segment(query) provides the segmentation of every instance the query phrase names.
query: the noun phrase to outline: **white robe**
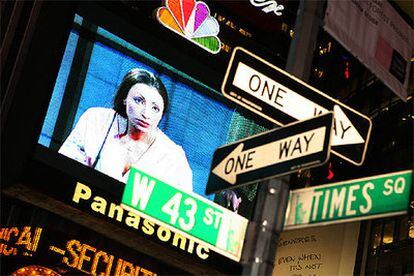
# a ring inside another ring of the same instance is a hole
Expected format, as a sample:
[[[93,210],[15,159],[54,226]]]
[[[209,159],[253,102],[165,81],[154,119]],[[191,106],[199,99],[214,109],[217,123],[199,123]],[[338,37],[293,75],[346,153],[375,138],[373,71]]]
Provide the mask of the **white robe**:
[[[94,163],[102,144],[105,143],[103,147],[95,169],[120,181],[126,183],[129,173],[122,175],[125,165],[124,150],[120,142],[119,135],[125,133],[128,121],[117,113],[114,120],[115,111],[111,109],[98,107],[89,109],[83,114],[74,128],[58,152],[84,164],[90,166]],[[156,137],[154,142],[132,166],[166,183],[174,186],[186,191],[192,191],[192,172],[187,160],[184,150],[165,135],[161,130],[157,129]],[[105,141],[105,136],[111,124],[111,128]]]

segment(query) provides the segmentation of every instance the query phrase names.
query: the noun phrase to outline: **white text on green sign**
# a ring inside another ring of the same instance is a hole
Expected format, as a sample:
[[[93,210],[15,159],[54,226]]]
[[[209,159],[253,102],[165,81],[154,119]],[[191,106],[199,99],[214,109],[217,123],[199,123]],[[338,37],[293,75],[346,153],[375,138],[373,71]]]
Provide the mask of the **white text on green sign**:
[[[152,177],[132,167],[131,172],[122,197],[122,206],[127,209],[137,212],[142,216],[151,218],[168,228],[179,231],[182,235],[194,238],[203,243],[213,250],[236,261],[240,260],[241,253],[248,220],[224,208],[193,193],[185,192]]]
[[[291,191],[290,199],[288,209],[285,225],[285,229],[296,228],[315,224],[345,221],[361,220],[373,217],[382,217],[405,213],[409,202],[412,178],[412,171],[403,171],[394,173],[353,180],[332,184],[319,186]]]

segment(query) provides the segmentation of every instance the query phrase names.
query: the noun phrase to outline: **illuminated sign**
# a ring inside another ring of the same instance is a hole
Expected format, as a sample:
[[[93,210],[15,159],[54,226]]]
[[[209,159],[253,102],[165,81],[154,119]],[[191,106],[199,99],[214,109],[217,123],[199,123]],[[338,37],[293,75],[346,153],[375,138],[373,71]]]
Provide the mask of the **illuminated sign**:
[[[59,256],[59,263],[63,264],[70,268],[87,274],[98,275],[145,275],[147,276],[158,275],[142,264],[146,261],[152,261],[143,256],[146,259],[138,258],[140,262],[128,260],[115,254],[79,240],[80,239],[69,239],[63,238],[60,232],[42,228],[41,227],[23,226],[21,227],[6,227],[0,229],[0,255],[5,256],[12,256],[35,257],[45,263],[56,265],[56,260],[53,256]],[[51,274],[53,270],[45,267],[35,266],[23,267],[15,271],[16,275],[26,275],[31,274],[42,275]],[[56,243],[62,244],[63,239],[64,246],[57,246]]]
[[[55,246],[49,246],[49,250],[63,256],[61,262],[70,267],[78,270],[87,274],[96,275],[143,275],[152,276],[157,274],[143,267],[139,264],[127,261],[112,254],[105,251],[100,250],[97,248],[88,244],[75,239],[72,239],[67,241],[65,249],[61,249]]]
[[[287,214],[285,224],[285,229],[305,227],[312,225],[343,222],[397,215],[406,213],[409,202],[412,178],[412,171],[403,171],[389,174],[375,176],[308,188],[291,191]]]
[[[35,265],[31,265],[29,266],[23,267],[12,273],[11,274],[11,275],[16,276],[23,275],[21,276],[34,275],[41,275],[56,276],[60,276],[60,274],[49,268],[41,266]]]
[[[294,123],[290,125],[250,137],[222,147],[217,149],[213,157],[212,168],[206,190],[207,194],[264,179],[290,173],[300,169],[313,167],[323,165],[329,158],[331,130],[332,124],[333,112],[304,121]]]
[[[282,14],[282,12],[280,11],[284,10],[284,6],[277,3],[277,1],[271,0],[250,0],[250,2],[253,6],[258,7],[263,7],[262,10],[263,12],[267,13],[274,12],[277,16],[281,16]]]
[[[32,253],[36,252],[41,234],[42,234],[42,228],[27,226],[22,227],[0,228],[0,255],[11,256],[18,256],[22,255],[27,256],[32,256]]]
[[[208,7],[204,2],[192,0],[165,0],[165,6],[158,8],[156,15],[157,19],[162,25],[180,35],[200,47],[211,53],[216,54],[220,51],[221,45],[220,39],[217,36],[219,32],[219,25],[215,18],[210,15],[210,11]]]
[[[228,258],[238,261],[240,260],[248,220],[196,194],[182,191],[133,168],[124,191],[121,205],[126,209],[134,212],[138,212],[141,216],[153,219],[167,228],[175,230],[183,235],[196,240]]]
[[[173,64],[168,64],[131,45],[127,47],[121,46],[113,48],[120,38],[108,32],[95,33],[109,43],[105,45],[96,42],[93,47],[99,55],[93,55],[85,68],[87,72],[70,79],[58,77],[49,107],[38,142],[52,152],[58,152],[63,155],[122,182],[127,181],[131,165],[173,185],[177,185],[203,196],[214,150],[231,139],[245,137],[245,133],[241,131],[230,135],[230,130],[235,129],[244,118],[235,119],[233,115],[236,111],[225,104],[222,99],[211,97],[209,93],[217,93],[213,89],[184,73],[173,69]],[[154,91],[154,95],[159,94],[157,106],[167,104],[168,108],[159,113],[162,119],[143,123],[148,129],[148,136],[132,137],[131,133],[140,133],[144,129],[134,128],[129,135],[125,135],[133,116],[144,117],[143,110],[136,109],[136,116],[131,113],[126,114],[126,102],[128,94],[114,88],[124,86],[131,91],[129,79],[142,83],[147,77],[154,77],[160,90]],[[65,54],[59,74],[64,75],[78,64],[70,56]],[[85,50],[76,43],[78,34],[82,37],[83,32],[73,31],[67,45],[67,50],[78,47],[79,51]],[[81,78],[85,81],[83,89],[78,91],[66,91],[64,87],[70,87],[72,82]],[[99,87],[94,83],[96,79],[106,79],[111,81],[100,83],[105,87]],[[80,101],[74,103],[71,99],[76,95],[80,96]],[[106,57],[115,52],[117,53],[110,62]],[[48,165],[60,167],[59,163],[51,161]],[[251,128],[250,133],[258,131],[259,127]],[[132,61],[126,66],[121,66],[126,60]],[[62,166],[62,170],[66,172],[71,169]],[[83,28],[80,23],[75,22],[76,27]],[[134,51],[123,51],[130,47]],[[140,58],[131,53],[139,53]],[[114,104],[113,98],[120,100]],[[205,116],[205,114],[214,114],[214,116]],[[65,127],[59,128],[60,122]],[[63,100],[57,104],[56,99]],[[193,120],[198,117],[204,120]]]
[[[233,52],[222,86],[222,93],[229,99],[270,121],[283,126],[294,121],[308,119],[332,111],[334,112],[334,120],[332,131],[331,152],[355,165],[362,165],[364,160],[370,135],[372,124],[369,118],[310,86],[299,79],[257,56],[238,46]]]
[[[142,218],[132,211],[126,212],[120,205],[110,202],[102,196],[93,194],[93,190],[85,184],[77,183],[73,196],[72,201],[77,204],[83,203],[87,203],[92,211],[105,216],[130,228],[148,236],[152,236],[164,243],[167,243],[178,249],[191,254],[195,254],[199,258],[203,260],[209,258],[209,249],[205,246],[197,242],[193,239],[185,237],[166,228],[158,225],[153,220]]]

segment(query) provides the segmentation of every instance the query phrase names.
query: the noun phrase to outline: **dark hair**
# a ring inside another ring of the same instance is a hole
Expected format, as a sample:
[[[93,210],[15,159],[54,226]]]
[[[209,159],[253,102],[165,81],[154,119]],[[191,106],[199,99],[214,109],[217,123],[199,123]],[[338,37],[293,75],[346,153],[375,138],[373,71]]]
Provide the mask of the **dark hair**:
[[[167,108],[169,104],[168,94],[164,85],[160,79],[152,73],[143,69],[134,68],[129,71],[124,77],[116,93],[114,100],[114,110],[119,114],[125,118],[127,118],[126,110],[126,106],[124,105],[124,101],[126,98],[131,87],[138,83],[142,83],[154,88],[158,91],[162,98],[164,103],[164,113]]]

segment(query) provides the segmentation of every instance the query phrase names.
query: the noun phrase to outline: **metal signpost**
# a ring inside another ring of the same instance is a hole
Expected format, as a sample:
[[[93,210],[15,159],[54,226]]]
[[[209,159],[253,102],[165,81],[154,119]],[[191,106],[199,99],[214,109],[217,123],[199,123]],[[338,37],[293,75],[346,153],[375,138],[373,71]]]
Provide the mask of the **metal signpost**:
[[[412,170],[404,171],[353,180],[291,191],[287,214],[285,222],[285,230],[290,229],[301,228],[316,225],[368,219],[389,216],[393,216],[406,213],[408,207],[411,189],[412,177]]]
[[[186,237],[193,239],[211,249],[233,260],[238,261],[240,260],[246,230],[248,222],[245,218],[198,195],[190,192],[185,192],[150,176],[132,167],[122,198],[121,206],[125,209],[132,211],[143,217],[154,221],[164,227],[177,232]]]
[[[334,115],[332,146],[332,152],[338,156],[356,165],[361,165],[364,160],[371,129],[371,122],[369,118],[315,89],[299,79],[259,57],[240,47],[236,47],[232,54],[222,87],[222,92],[226,97],[244,107],[270,121],[279,125],[285,125],[298,120],[308,119],[318,115],[333,111]]]
[[[293,123],[287,126],[256,135],[219,148],[214,153],[212,164],[212,170],[210,174],[206,189],[206,194],[210,194],[222,190],[235,187],[253,182],[258,180],[262,180],[290,173],[303,168],[308,168],[324,164],[329,159],[331,132],[333,117],[333,112],[304,121]]]

